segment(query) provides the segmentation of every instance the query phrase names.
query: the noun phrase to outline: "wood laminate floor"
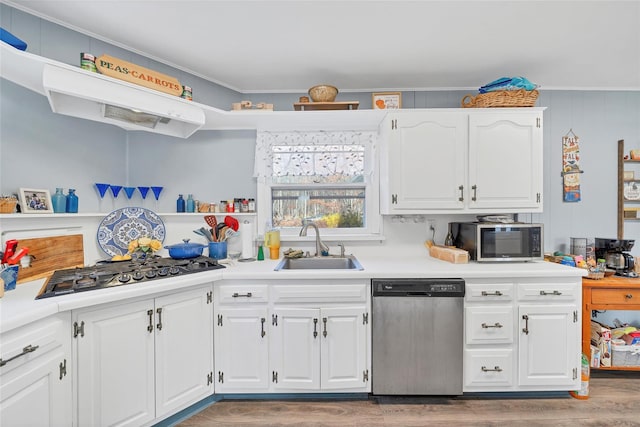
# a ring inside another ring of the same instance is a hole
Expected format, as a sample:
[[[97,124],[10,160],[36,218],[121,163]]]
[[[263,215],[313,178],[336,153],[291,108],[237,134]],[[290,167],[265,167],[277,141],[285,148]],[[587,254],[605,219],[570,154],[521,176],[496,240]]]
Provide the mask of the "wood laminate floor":
[[[371,397],[367,400],[345,400],[339,401],[317,400],[226,400],[217,402],[178,425],[181,427],[228,426],[359,426],[365,427],[412,426],[617,426],[640,426],[640,372],[593,372],[590,383],[590,395],[588,400],[580,400],[567,396],[540,398],[523,397],[511,398],[507,397],[465,396],[454,398],[428,397]]]

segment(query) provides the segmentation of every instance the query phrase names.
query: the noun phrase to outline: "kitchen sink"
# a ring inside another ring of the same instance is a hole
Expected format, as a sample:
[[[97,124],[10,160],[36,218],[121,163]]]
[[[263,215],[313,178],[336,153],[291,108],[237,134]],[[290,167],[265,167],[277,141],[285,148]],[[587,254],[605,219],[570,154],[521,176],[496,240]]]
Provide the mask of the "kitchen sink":
[[[277,266],[276,265],[275,271],[284,270],[295,270],[310,269],[325,270],[329,269],[352,270],[364,270],[364,269],[358,260],[352,255],[341,256],[333,255],[328,256],[293,258],[283,258]]]

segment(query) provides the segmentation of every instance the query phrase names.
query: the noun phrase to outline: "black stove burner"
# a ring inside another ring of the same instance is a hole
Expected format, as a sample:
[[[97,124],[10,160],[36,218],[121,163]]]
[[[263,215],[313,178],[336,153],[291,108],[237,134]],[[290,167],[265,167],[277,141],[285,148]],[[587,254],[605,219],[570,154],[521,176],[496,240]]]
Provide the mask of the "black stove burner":
[[[46,283],[43,291],[35,299],[39,299],[82,291],[111,287],[182,275],[223,268],[216,260],[204,256],[200,256],[195,258],[178,260],[177,259],[157,257],[138,262],[101,262],[93,266],[55,271]]]

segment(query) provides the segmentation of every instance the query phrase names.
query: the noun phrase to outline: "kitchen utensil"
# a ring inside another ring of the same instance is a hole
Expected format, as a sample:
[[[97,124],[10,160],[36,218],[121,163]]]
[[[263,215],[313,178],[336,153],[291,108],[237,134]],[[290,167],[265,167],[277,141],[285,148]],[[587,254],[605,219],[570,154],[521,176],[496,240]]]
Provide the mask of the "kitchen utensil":
[[[176,244],[164,247],[168,249],[170,257],[174,259],[183,259],[194,258],[201,255],[206,245],[197,243],[190,243],[189,240],[191,239],[183,239],[183,243]]]
[[[205,222],[212,228],[215,230],[218,224],[217,219],[215,215],[206,215],[204,218]]]
[[[239,221],[235,218],[231,216],[225,216],[224,220],[225,221],[223,222],[235,231],[237,231],[239,228]]]
[[[99,225],[97,235],[98,243],[102,250],[110,256],[128,254],[128,246],[130,242],[141,237],[147,237],[163,242],[166,234],[165,227],[162,220],[157,214],[150,210],[138,207],[128,207],[115,210],[106,216]]]
[[[205,228],[203,227],[201,227],[201,228],[197,230],[193,230],[193,232],[204,237],[210,242],[214,241],[214,239],[211,232]]]
[[[7,240],[5,243],[5,248],[3,256],[2,255],[1,263],[6,263],[9,258],[14,255],[16,248],[18,244],[18,241],[14,239],[10,239],[12,240]]]

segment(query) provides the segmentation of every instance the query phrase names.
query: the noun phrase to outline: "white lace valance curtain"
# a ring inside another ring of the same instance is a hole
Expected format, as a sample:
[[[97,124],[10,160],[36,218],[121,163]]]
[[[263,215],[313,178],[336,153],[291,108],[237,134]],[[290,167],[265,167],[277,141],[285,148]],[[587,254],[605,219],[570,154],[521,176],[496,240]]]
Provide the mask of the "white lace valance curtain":
[[[349,174],[349,168],[354,166],[364,171],[364,175],[367,181],[373,172],[373,155],[376,148],[377,132],[362,132],[347,131],[341,132],[281,132],[259,131],[257,135],[255,156],[254,175],[261,182],[270,182],[273,176],[286,174],[299,176],[308,175],[326,175],[336,173]],[[289,162],[286,171],[274,167],[274,157],[280,159],[284,157],[303,161]],[[304,161],[312,156],[314,161]],[[298,146],[300,150],[291,149]],[[327,155],[316,155],[323,152]],[[340,156],[335,154],[341,152]]]

